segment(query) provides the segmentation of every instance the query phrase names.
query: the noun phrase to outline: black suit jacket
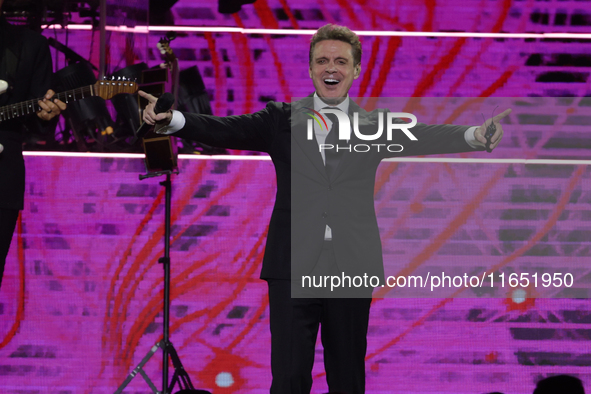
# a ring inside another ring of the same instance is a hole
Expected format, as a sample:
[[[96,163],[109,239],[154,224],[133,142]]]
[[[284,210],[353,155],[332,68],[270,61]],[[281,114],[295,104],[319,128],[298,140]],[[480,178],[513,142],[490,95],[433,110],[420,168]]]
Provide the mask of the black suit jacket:
[[[0,18],[0,79],[6,80],[11,87],[7,92],[0,96],[0,106],[17,103],[31,99],[42,97],[51,86],[52,70],[52,62],[46,39],[42,36],[28,29],[8,24],[4,18]],[[4,151],[0,155],[0,208],[13,209],[22,209],[25,184],[25,169],[22,154],[22,138],[21,131],[22,123],[27,120],[21,117],[13,120],[0,122],[0,142],[4,147]],[[16,60],[16,68],[15,75],[8,75],[8,69],[15,68],[8,65]],[[39,122],[38,118],[34,115],[30,115],[28,121]]]
[[[261,111],[249,115],[222,117],[185,113],[186,125],[174,135],[199,141],[213,146],[268,152],[275,166],[277,181],[277,196],[271,219],[261,275],[262,279],[289,279],[308,274],[317,262],[323,245],[326,224],[331,226],[336,259],[339,269],[347,275],[375,275],[384,279],[381,244],[374,208],[374,184],[377,167],[383,158],[427,154],[461,152],[474,150],[464,140],[465,126],[417,124],[411,131],[419,141],[411,141],[402,133],[394,133],[393,141],[386,141],[385,131],[382,139],[371,143],[400,144],[405,148],[401,153],[391,153],[384,149],[363,153],[345,151],[331,181],[327,177],[317,142],[306,138],[306,121],[311,118],[303,112],[303,107],[313,107],[312,97],[291,104],[271,102]],[[361,134],[374,134],[377,128],[379,110],[369,113],[360,108],[351,100],[349,112],[350,118],[356,110],[359,114],[359,122]],[[368,144],[352,135],[351,144]]]

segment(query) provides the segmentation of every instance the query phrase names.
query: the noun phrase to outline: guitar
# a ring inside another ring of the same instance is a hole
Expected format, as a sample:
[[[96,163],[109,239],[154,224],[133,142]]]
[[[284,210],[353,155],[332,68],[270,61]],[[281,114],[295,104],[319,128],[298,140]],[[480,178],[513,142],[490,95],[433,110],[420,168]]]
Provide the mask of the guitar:
[[[103,79],[94,84],[56,94],[52,99],[58,99],[65,103],[79,100],[87,97],[98,96],[107,100],[118,94],[125,93],[133,94],[139,90],[136,82],[123,80],[109,80]],[[35,113],[41,109],[37,103],[44,98],[40,98],[0,107],[0,122],[16,118],[22,116]],[[3,86],[2,81],[0,81],[0,88]]]
[[[171,47],[170,42],[176,38],[176,33],[172,32],[167,32],[165,36],[160,39],[157,45],[159,51],[164,62],[164,63],[159,66],[162,68],[166,68],[170,71],[171,77],[171,92],[173,95],[176,103],[178,100],[179,74],[178,64],[178,60]]]

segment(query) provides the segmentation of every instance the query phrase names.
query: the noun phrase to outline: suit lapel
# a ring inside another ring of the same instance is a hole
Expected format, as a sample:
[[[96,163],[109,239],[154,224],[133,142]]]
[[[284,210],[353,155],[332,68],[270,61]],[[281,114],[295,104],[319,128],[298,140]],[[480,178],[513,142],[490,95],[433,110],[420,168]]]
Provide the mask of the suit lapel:
[[[351,128],[351,140],[344,142],[352,147],[359,143],[366,143],[366,142],[359,140],[356,136],[353,130],[354,120],[353,115],[356,111],[359,115],[359,129],[361,130],[370,125],[368,113],[360,107],[350,98],[348,117],[349,116]],[[333,180],[336,181],[341,175],[345,173],[347,169],[355,160],[355,155],[359,155],[364,153],[349,152],[348,150],[344,150],[342,156],[333,176]]]
[[[312,95],[302,100],[292,103],[291,110],[291,128],[292,142],[296,144],[296,147],[304,153],[322,177],[326,179],[327,178],[324,164],[320,153],[318,144],[313,133],[313,139],[308,141],[307,134],[307,121],[312,118],[305,113],[307,112],[304,107],[313,108],[313,100]],[[292,155],[294,151],[292,147]]]

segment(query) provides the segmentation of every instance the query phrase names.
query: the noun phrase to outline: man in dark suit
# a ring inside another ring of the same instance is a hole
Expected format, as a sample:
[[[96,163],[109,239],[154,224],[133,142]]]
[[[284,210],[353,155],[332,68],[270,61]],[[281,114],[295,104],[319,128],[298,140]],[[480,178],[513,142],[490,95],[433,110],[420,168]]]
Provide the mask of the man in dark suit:
[[[52,101],[54,94],[49,88],[52,81],[52,62],[47,42],[44,37],[28,29],[10,25],[4,17],[0,17],[0,80],[7,81],[8,90],[0,96],[0,107],[40,97],[45,97],[38,103],[41,109],[33,119],[21,118],[0,121],[0,285],[1,285],[5,262],[19,213],[23,207],[25,184],[25,168],[22,153],[23,136],[21,131],[24,121],[46,123],[67,107],[64,103],[58,100]],[[0,12],[4,1],[0,0]]]
[[[389,142],[385,133],[373,143],[381,146],[364,153],[343,149],[340,156],[334,145],[353,145],[367,142],[352,134],[349,142],[335,140],[337,119],[325,118],[326,125],[308,125],[309,116],[305,112],[322,111],[326,108],[342,112],[351,119],[357,113],[360,132],[364,135],[375,134],[381,111],[366,112],[351,100],[347,94],[353,82],[360,75],[361,47],[358,37],[346,27],[327,25],[318,30],[311,41],[309,71],[316,90],[312,96],[291,104],[270,102],[263,110],[249,115],[220,117],[174,112],[155,114],[153,110],[156,98],[140,91],[150,102],[144,113],[144,122],[157,125],[157,131],[226,148],[264,151],[271,156],[277,174],[277,196],[270,223],[261,277],[268,282],[271,332],[271,363],[273,378],[271,393],[286,394],[309,393],[312,385],[311,373],[318,330],[320,324],[329,391],[353,394],[363,393],[365,389],[364,359],[367,345],[366,339],[372,290],[371,285],[350,289],[343,288],[334,293],[325,288],[318,291],[302,285],[302,276],[359,275],[377,276],[383,283],[384,274],[379,233],[373,205],[374,180],[377,167],[383,158],[395,156],[459,152],[482,149],[485,143],[484,127],[438,126],[418,125],[411,129],[418,141],[410,141],[404,133],[395,133]],[[492,138],[491,148],[496,147],[502,135],[499,115],[494,120],[498,130]],[[397,144],[403,146],[403,152],[390,152],[385,146]]]

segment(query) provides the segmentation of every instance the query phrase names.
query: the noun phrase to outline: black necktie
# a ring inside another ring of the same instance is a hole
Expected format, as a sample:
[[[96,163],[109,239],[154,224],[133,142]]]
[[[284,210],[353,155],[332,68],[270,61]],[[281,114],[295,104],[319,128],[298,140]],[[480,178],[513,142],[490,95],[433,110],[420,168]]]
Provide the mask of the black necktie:
[[[341,155],[342,157],[342,152],[337,152],[338,140],[338,119],[336,115],[332,114],[323,114],[327,117],[332,121],[332,125],[331,129],[327,135],[325,142],[325,144],[329,144],[333,146],[333,149],[324,149],[325,157],[325,166],[328,177],[331,179],[340,161]],[[326,107],[322,109],[335,109],[337,108],[331,107]]]

